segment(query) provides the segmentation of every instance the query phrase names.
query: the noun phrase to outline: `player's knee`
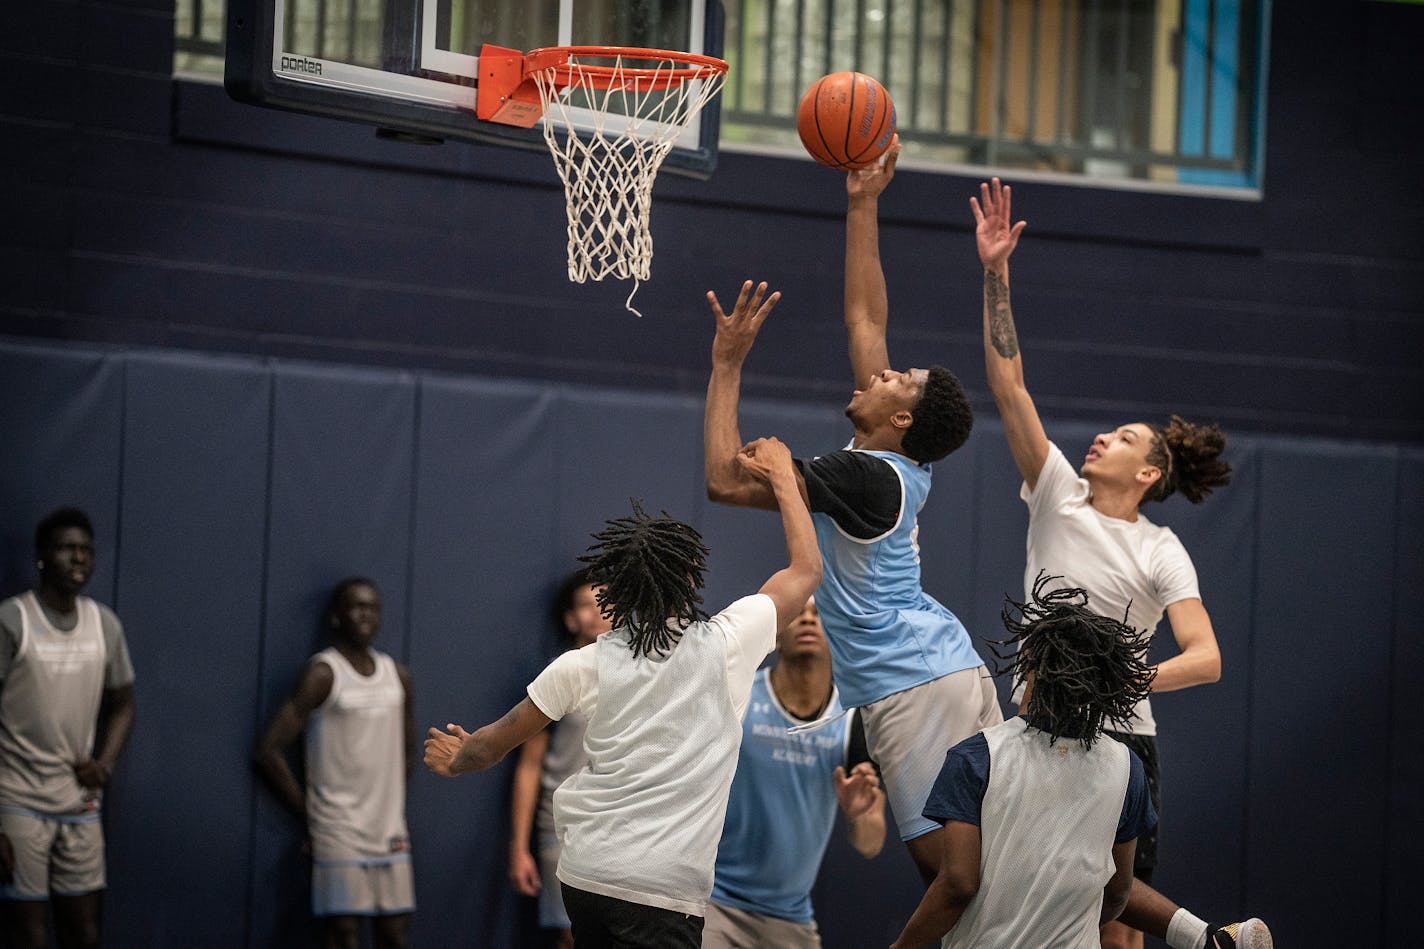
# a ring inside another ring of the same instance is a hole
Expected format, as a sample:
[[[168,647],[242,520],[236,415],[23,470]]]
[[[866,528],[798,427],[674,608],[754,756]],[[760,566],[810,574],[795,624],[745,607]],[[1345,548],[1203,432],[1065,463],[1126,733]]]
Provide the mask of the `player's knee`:
[[[410,916],[406,915],[378,917],[375,926],[376,945],[378,949],[406,949],[409,945]]]
[[[326,943],[327,949],[359,949],[360,938],[359,920],[355,917],[344,916],[342,917],[329,917],[326,924]]]
[[[43,920],[12,920],[8,928],[12,944],[18,949],[47,949],[49,943],[45,924]]]

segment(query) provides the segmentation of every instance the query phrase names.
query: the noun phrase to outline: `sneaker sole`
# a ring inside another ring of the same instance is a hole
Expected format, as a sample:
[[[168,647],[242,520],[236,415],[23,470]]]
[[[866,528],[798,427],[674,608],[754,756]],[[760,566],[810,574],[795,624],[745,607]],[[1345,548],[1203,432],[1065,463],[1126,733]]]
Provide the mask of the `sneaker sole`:
[[[1242,923],[1237,935],[1237,949],[1273,949],[1273,939],[1269,929],[1265,923],[1258,918],[1252,918]]]

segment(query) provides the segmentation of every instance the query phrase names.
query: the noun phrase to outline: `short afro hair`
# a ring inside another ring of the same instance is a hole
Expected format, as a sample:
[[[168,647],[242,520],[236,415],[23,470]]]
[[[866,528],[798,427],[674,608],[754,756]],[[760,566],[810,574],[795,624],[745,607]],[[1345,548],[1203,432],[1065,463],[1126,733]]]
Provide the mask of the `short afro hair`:
[[[969,436],[973,423],[973,414],[966,393],[956,376],[949,370],[941,366],[931,366],[921,396],[912,410],[913,421],[902,438],[902,453],[921,464],[938,461],[962,446]]]
[[[76,507],[63,507],[52,512],[39,522],[35,530],[34,545],[36,552],[46,549],[52,542],[54,534],[60,530],[72,527],[82,529],[93,540],[94,532],[91,520],[84,511]]]

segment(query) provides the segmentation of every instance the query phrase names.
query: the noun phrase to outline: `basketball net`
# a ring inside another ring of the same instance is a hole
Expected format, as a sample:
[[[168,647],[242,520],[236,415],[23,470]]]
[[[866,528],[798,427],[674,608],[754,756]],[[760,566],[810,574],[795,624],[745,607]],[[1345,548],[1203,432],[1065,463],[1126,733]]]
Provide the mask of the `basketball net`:
[[[566,192],[569,280],[580,283],[609,276],[635,281],[625,305],[630,312],[642,316],[630,303],[642,281],[649,279],[653,245],[650,229],[651,192],[658,170],[680,134],[722,87],[726,69],[665,59],[652,66],[626,67],[622,55],[617,55],[612,66],[588,67],[572,60],[527,74],[535,81],[544,111],[543,132]],[[582,133],[575,131],[575,122],[582,124]]]

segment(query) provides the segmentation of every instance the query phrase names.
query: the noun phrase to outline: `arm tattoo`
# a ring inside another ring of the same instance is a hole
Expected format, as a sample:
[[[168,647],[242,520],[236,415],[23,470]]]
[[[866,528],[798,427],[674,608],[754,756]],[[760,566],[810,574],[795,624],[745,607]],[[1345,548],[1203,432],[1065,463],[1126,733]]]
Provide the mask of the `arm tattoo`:
[[[990,340],[996,352],[1005,359],[1012,359],[1018,354],[1019,350],[1009,299],[1009,290],[1000,275],[986,269],[984,281],[984,295],[989,317]]]

